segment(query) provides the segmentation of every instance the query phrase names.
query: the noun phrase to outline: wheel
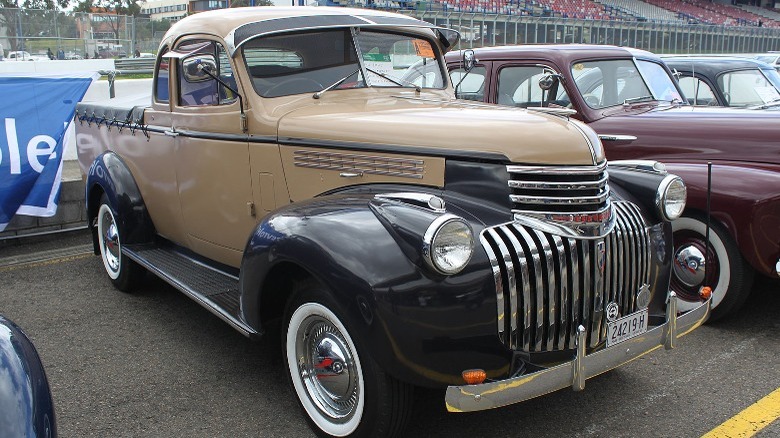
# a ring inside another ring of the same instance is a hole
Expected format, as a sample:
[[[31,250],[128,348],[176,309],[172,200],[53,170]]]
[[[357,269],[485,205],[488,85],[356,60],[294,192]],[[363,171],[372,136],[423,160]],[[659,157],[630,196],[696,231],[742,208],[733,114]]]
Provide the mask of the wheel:
[[[120,230],[107,197],[104,193],[100,200],[100,205],[97,217],[97,230],[100,253],[106,272],[117,289],[127,292],[133,289],[144,273],[144,269],[121,253],[121,245]]]
[[[412,387],[386,375],[368,353],[361,340],[353,336],[348,324],[330,295],[321,287],[311,282],[297,288],[286,314],[282,340],[283,351],[293,390],[310,426],[319,436],[332,437],[357,437],[361,436],[382,437],[396,436],[402,432],[411,413]]]
[[[732,238],[719,223],[712,222],[710,226],[710,247],[705,250],[706,226],[705,219],[690,216],[678,219],[672,222],[674,234],[674,247],[673,274],[670,287],[680,297],[679,310],[684,311],[690,310],[699,304],[698,292],[705,279],[705,261],[708,261],[706,269],[706,284],[712,288],[712,313],[709,320],[714,321],[741,308],[750,293],[754,274],[752,269],[743,258]]]

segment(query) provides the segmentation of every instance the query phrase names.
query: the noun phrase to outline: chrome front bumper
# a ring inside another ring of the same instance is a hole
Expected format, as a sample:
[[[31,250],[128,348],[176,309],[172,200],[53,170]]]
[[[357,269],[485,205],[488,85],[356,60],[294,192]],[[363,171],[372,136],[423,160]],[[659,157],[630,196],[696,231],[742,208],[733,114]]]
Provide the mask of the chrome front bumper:
[[[476,385],[448,386],[444,401],[449,412],[469,412],[495,408],[527,400],[570,386],[576,391],[584,389],[586,379],[593,377],[620,366],[663,346],[667,349],[674,348],[677,338],[684,336],[705,322],[709,315],[711,300],[707,300],[698,307],[675,318],[677,311],[677,296],[672,292],[666,307],[666,322],[649,330],[642,335],[589,355],[585,355],[585,329],[581,325],[578,331],[577,351],[573,360],[544,370],[510,379]]]

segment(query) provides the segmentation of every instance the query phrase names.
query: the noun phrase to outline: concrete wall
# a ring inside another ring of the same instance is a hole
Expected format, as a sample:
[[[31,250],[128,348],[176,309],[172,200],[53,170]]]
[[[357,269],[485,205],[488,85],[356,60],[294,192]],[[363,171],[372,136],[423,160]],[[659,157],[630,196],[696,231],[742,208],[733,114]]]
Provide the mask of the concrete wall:
[[[61,60],[39,61],[4,61],[0,62],[0,73],[24,73],[28,72],[47,73],[60,73],[65,72],[88,71],[111,70],[115,69],[113,59],[89,59],[87,60]]]

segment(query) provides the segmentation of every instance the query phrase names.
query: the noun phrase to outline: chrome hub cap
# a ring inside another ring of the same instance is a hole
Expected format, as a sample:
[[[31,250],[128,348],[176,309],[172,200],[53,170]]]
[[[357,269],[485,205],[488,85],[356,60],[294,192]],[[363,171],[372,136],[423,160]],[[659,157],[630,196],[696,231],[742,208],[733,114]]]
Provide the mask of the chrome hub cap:
[[[121,260],[121,244],[118,229],[111,211],[107,205],[102,204],[98,213],[98,230],[99,242],[104,265],[110,277],[114,279],[118,278],[121,268],[120,264]]]
[[[351,351],[344,337],[330,321],[319,316],[308,316],[299,327],[295,348],[299,375],[304,385],[309,398],[325,416],[336,422],[347,422],[354,413],[357,405],[359,392],[358,377]]]
[[[701,285],[704,281],[706,260],[702,251],[694,245],[687,245],[677,249],[675,254],[674,265],[674,273],[679,281],[684,285],[688,287],[696,287]]]

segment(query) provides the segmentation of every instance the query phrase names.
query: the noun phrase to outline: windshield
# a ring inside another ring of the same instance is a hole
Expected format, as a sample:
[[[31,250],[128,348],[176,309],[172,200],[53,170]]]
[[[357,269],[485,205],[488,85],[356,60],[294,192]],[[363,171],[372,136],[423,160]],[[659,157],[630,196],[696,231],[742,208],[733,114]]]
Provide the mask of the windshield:
[[[444,88],[443,71],[434,46],[427,40],[411,35],[353,29],[334,29],[330,30],[291,34],[276,35],[251,40],[243,47],[243,56],[255,90],[262,97],[275,97],[303,93],[315,93],[329,88],[334,90],[369,87]],[[424,70],[424,75],[410,74],[410,72]],[[416,76],[414,83],[408,80],[409,76]]]
[[[582,95],[585,101],[591,108],[599,109],[622,104],[646,100],[675,101],[683,101],[672,79],[663,67],[657,63],[640,60],[604,60],[602,61],[591,61],[575,63],[572,67],[572,73],[578,90]]]
[[[728,106],[741,107],[745,107],[765,104],[780,99],[780,94],[777,89],[760,70],[754,69],[730,72],[720,75],[717,80],[717,85],[727,102]]]

